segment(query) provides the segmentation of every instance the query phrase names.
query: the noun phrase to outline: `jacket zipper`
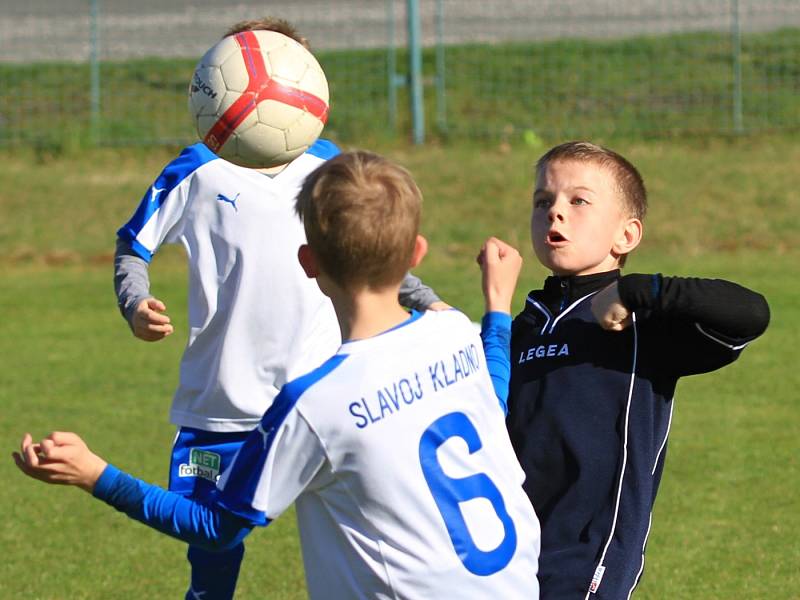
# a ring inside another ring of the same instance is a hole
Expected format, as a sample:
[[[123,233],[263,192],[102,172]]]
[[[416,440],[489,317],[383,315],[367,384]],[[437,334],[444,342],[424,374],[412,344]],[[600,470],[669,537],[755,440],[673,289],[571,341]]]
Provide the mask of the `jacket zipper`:
[[[567,279],[563,279],[560,281],[560,285],[563,292],[560,306],[559,307],[559,315],[566,307],[568,302],[569,294],[569,288],[568,290],[569,285]]]

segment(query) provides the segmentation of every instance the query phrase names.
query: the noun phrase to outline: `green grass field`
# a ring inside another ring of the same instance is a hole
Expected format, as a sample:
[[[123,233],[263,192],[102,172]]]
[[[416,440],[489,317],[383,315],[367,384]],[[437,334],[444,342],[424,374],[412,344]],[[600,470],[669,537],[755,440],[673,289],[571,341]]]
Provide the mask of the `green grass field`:
[[[166,302],[177,325],[175,336],[153,345],[135,340],[118,314],[113,293],[111,260],[116,228],[127,219],[150,181],[172,154],[167,148],[48,153],[22,150],[0,154],[0,308],[0,439],[7,455],[0,465],[0,511],[7,516],[0,530],[0,598],[37,599],[180,598],[186,586],[185,546],[129,521],[77,490],[43,486],[18,474],[9,456],[26,430],[39,437],[54,429],[79,431],[98,453],[149,481],[164,484],[173,430],[166,418],[186,332],[186,272],[180,250],[169,248],[155,259],[152,270],[153,288]],[[770,328],[735,364],[719,372],[687,379],[679,385],[665,474],[655,509],[645,572],[636,599],[782,599],[798,597],[800,586],[800,504],[800,423],[798,405],[797,332],[800,327],[800,234],[795,223],[800,207],[796,191],[800,144],[790,136],[654,141],[602,140],[632,159],[647,180],[652,200],[643,246],[630,260],[627,270],[729,278],[765,293],[773,310]],[[481,309],[479,275],[473,259],[483,238],[493,233],[521,247],[526,262],[516,304],[545,276],[528,247],[527,224],[533,162],[545,148],[520,145],[463,143],[419,148],[396,145],[379,148],[412,169],[426,197],[423,231],[432,243],[429,256],[417,272],[445,298],[477,320]],[[293,514],[250,536],[239,588],[239,598],[299,599],[306,595]]]

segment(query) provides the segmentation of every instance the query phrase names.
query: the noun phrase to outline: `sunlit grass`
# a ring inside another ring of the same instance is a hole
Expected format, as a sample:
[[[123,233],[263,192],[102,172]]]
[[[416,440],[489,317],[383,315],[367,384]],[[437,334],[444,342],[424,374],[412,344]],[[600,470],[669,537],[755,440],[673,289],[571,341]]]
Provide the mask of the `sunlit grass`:
[[[628,264],[630,271],[731,278],[766,294],[772,308],[772,326],[734,365],[715,373],[689,378],[679,384],[666,470],[655,509],[644,580],[636,598],[789,598],[800,584],[797,497],[800,492],[797,391],[800,387],[795,348],[800,321],[800,240],[793,222],[800,209],[794,188],[800,151],[791,136],[734,139],[650,141],[603,140],[639,165],[652,195],[644,243]],[[149,481],[165,484],[168,453],[173,433],[166,417],[186,333],[186,274],[181,249],[169,248],[155,258],[152,269],[153,288],[166,302],[178,328],[174,336],[154,345],[134,340],[117,310],[113,293],[111,260],[116,229],[127,219],[154,176],[171,155],[167,149],[70,151],[57,156],[27,152],[3,153],[0,174],[0,302],[4,318],[0,330],[0,439],[9,454],[25,430],[40,436],[55,428],[77,430],[104,456]],[[0,505],[7,515],[0,542],[7,551],[0,566],[0,598],[177,598],[183,594],[186,574],[183,545],[130,522],[78,491],[46,487],[19,476],[8,457],[0,467]],[[417,272],[446,299],[477,319],[482,305],[475,255],[484,237],[493,233],[521,247],[526,260],[517,302],[546,275],[527,248],[532,165],[546,147],[497,143],[427,146],[377,145],[378,149],[411,168],[425,195],[423,226],[432,250]],[[303,575],[293,517],[290,513],[250,538],[239,589],[241,598],[304,598]]]

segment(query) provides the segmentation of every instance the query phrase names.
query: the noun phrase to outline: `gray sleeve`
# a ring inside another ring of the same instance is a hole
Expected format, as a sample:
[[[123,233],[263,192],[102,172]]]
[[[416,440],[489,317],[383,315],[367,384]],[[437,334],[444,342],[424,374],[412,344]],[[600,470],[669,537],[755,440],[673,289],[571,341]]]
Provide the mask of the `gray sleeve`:
[[[432,303],[440,301],[440,299],[432,289],[426,285],[417,277],[408,272],[405,277],[401,285],[399,293],[399,298],[400,304],[408,308],[422,311],[427,310]]]
[[[152,297],[149,291],[150,285],[148,270],[149,264],[134,252],[129,242],[117,237],[114,261],[114,285],[120,311],[123,316],[132,327],[132,317],[136,306],[144,299]]]

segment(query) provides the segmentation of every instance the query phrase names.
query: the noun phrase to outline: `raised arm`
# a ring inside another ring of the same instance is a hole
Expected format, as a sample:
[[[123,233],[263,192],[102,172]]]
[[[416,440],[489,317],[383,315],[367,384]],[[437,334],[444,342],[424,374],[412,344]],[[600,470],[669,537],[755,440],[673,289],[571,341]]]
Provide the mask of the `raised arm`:
[[[768,304],[762,295],[733,282],[717,279],[666,277],[659,274],[652,275],[630,274],[621,278],[619,284],[620,297],[623,303],[633,310],[648,310],[657,316],[666,316],[695,323],[707,333],[719,337],[728,343],[737,345],[751,341],[766,331],[770,316]]]
[[[666,369],[669,364],[676,376],[710,371],[735,360],[743,348],[766,330],[770,316],[768,304],[762,295],[730,281],[715,279],[668,277],[660,275],[629,274],[593,297],[593,311],[601,326],[611,330],[623,330],[630,322],[630,313],[634,312],[660,326],[662,331],[657,351],[670,358],[662,363]]]
[[[496,395],[504,412],[508,412],[507,406],[510,378],[510,366],[511,304],[518,277],[522,266],[522,258],[516,249],[496,238],[489,238],[482,247],[477,259],[482,271],[482,287],[485,303],[485,312],[481,325],[481,335],[488,368]]]

